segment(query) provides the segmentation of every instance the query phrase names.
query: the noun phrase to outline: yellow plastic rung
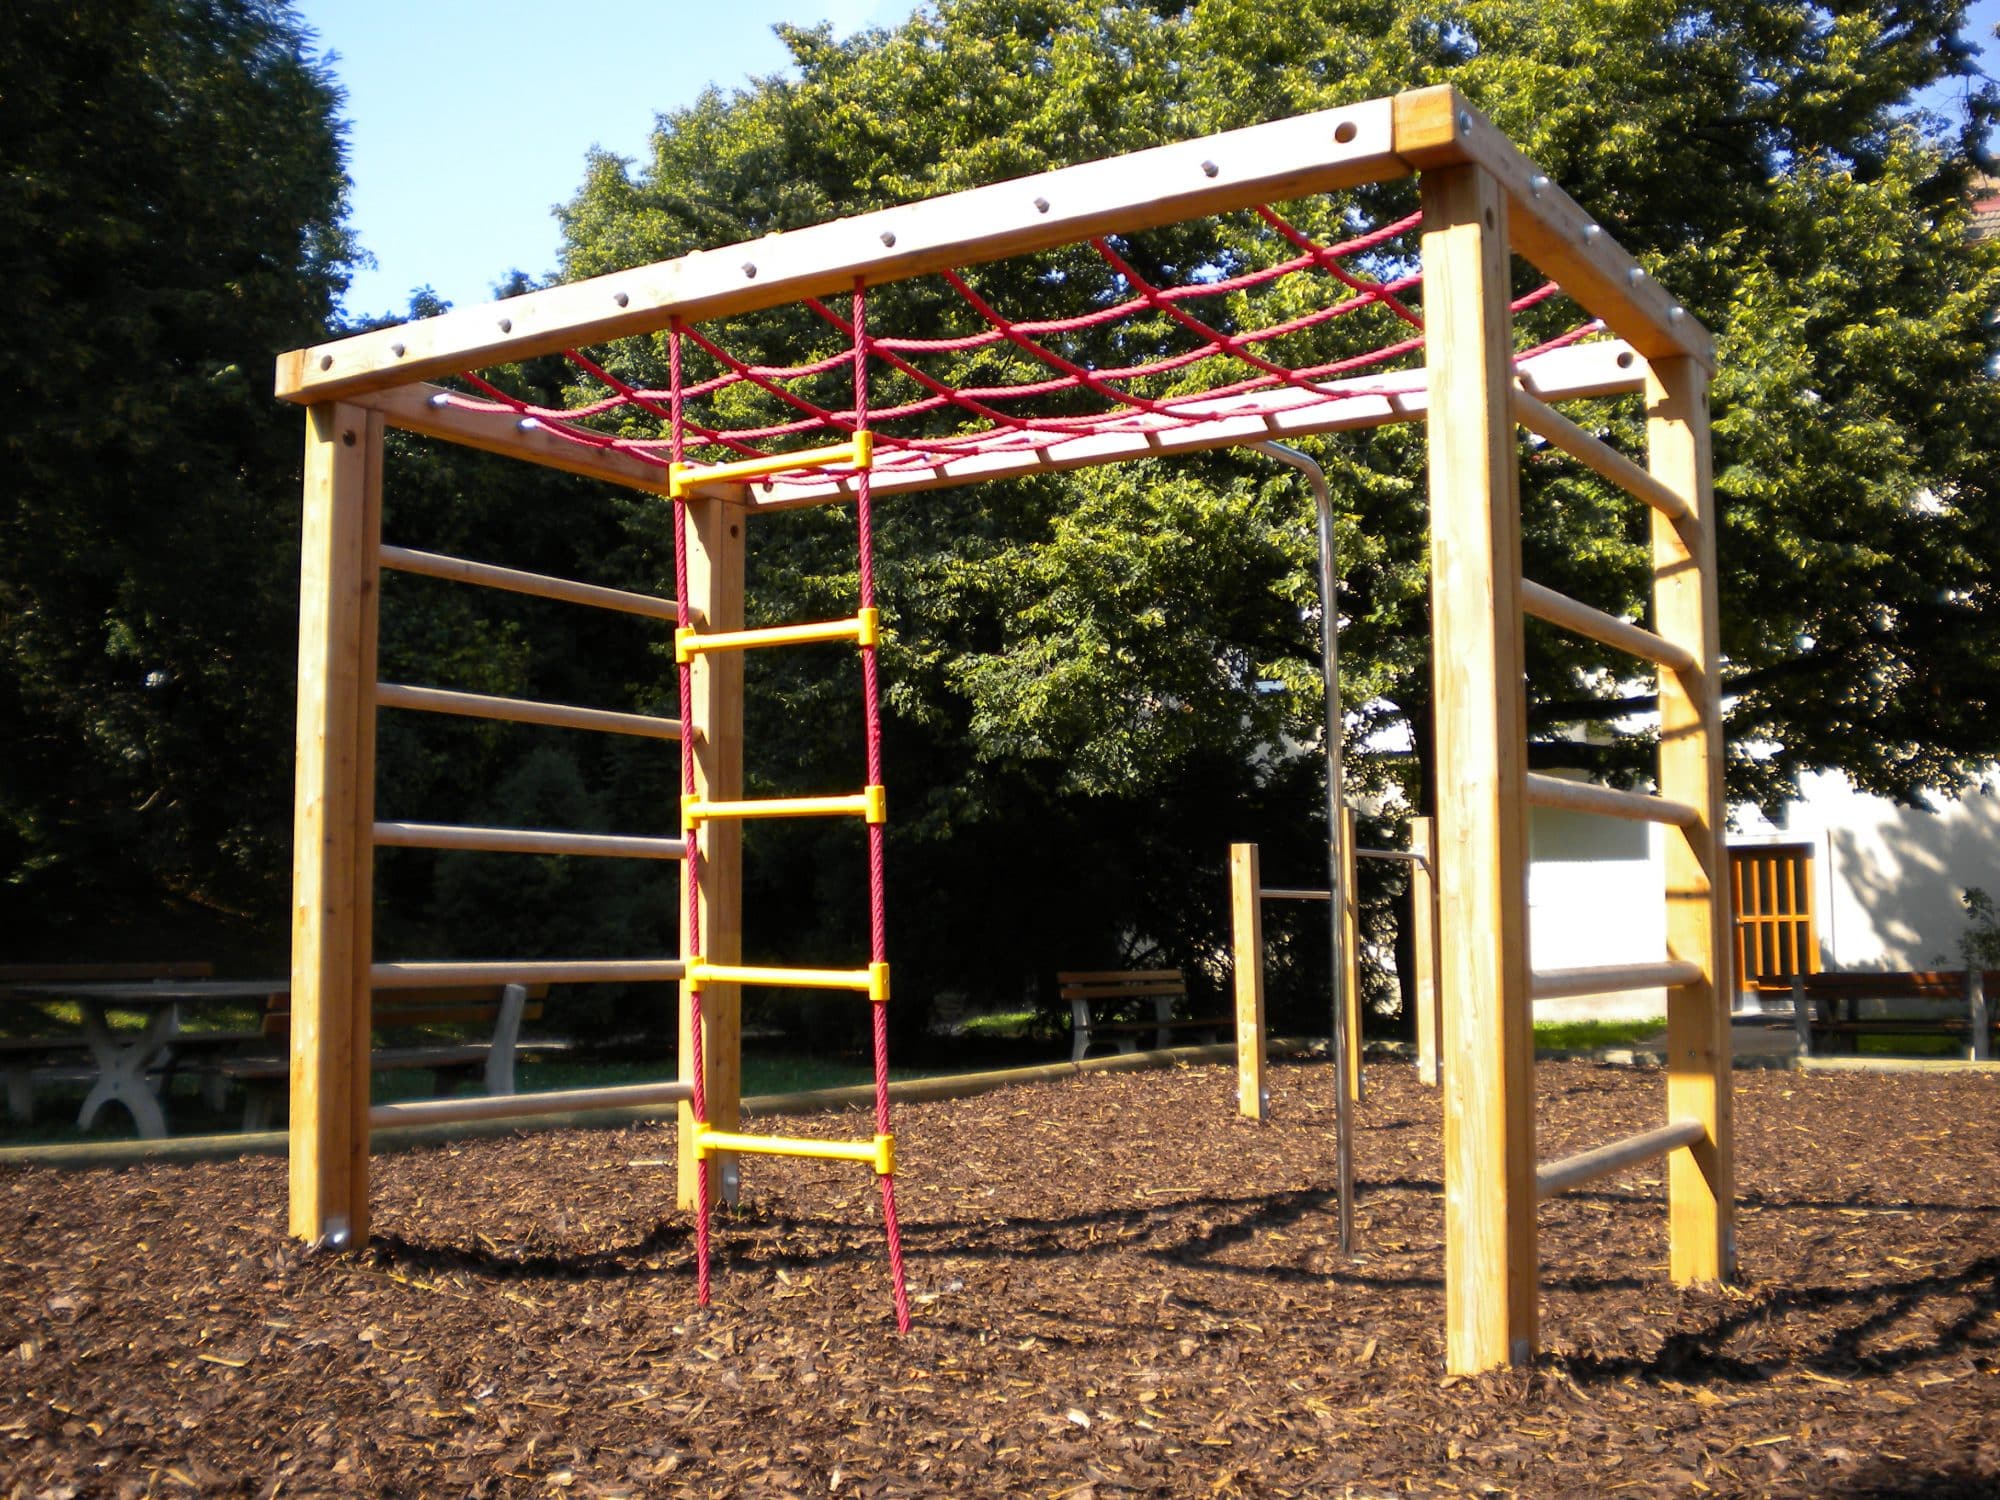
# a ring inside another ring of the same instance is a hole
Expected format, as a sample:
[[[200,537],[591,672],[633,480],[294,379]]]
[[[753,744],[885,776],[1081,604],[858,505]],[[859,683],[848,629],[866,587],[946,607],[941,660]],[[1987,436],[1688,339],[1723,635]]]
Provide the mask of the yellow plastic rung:
[[[695,1151],[704,1157],[723,1151],[819,1159],[855,1161],[871,1165],[878,1175],[892,1175],[895,1170],[893,1135],[879,1134],[867,1141],[831,1141],[716,1131],[698,1125],[694,1138]]]
[[[872,784],[859,793],[819,797],[777,798],[714,802],[689,793],[682,798],[683,829],[690,832],[704,820],[820,816],[857,815],[872,825],[886,822],[886,796],[883,786]]]
[[[844,464],[858,471],[872,467],[872,432],[861,431],[849,442],[816,448],[763,455],[720,465],[700,467],[676,463],[669,466],[669,492],[671,498],[679,499],[696,488],[707,484],[737,482],[792,470]]]
[[[856,970],[845,970],[712,964],[698,958],[686,963],[685,978],[693,984],[728,983],[758,986],[778,986],[850,990],[868,995],[872,999],[887,999],[888,964],[879,964]]]
[[[686,664],[697,654],[798,644],[850,640],[865,648],[879,644],[879,611],[872,606],[851,619],[725,632],[702,633],[690,626],[677,629],[675,639],[677,663]]]

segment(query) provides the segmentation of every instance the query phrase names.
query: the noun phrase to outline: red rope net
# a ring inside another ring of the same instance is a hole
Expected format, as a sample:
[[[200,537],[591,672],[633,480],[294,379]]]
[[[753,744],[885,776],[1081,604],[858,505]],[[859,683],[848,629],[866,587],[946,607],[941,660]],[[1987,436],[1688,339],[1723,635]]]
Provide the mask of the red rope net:
[[[600,358],[568,350],[577,379],[570,405],[535,405],[476,373],[461,377],[472,389],[440,398],[475,411],[512,413],[565,439],[665,466],[674,458],[673,414],[678,408],[689,461],[719,463],[844,441],[862,426],[854,376],[863,373],[881,396],[865,417],[875,436],[873,470],[877,483],[987,455],[1034,454],[1080,438],[1117,433],[1146,441],[1219,420],[1298,414],[1363,395],[1406,396],[1423,388],[1415,214],[1324,244],[1265,206],[1245,216],[1184,263],[1151,240],[1098,238],[1068,250],[982,268],[977,278],[952,270],[876,289],[892,320],[964,329],[931,337],[869,335],[837,308],[817,299],[732,322],[728,333],[678,324],[679,338],[628,341]],[[699,371],[663,388],[662,349],[683,340]],[[792,364],[761,363],[746,347],[798,348],[816,337],[827,351]],[[1600,326],[1584,321],[1522,351],[1521,359],[1586,337]],[[854,477],[836,466],[773,475],[773,485]],[[1018,317],[1008,307],[1084,306],[1063,317]],[[1545,302],[1560,290],[1551,282],[1514,301],[1518,313]]]

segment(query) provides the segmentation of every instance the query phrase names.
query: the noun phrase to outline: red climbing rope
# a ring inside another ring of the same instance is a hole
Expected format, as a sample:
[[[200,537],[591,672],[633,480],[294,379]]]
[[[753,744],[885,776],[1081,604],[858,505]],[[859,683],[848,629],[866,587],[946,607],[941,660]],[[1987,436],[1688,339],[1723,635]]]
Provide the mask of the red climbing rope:
[[[701,985],[691,980],[687,982],[692,1089],[691,1114],[698,1130],[708,1125],[702,997]],[[696,1264],[698,1304],[708,1306],[711,1294],[710,1238],[711,1200],[707,1160],[696,1159]],[[684,828],[687,938],[684,959],[691,965],[701,957],[700,894],[701,862],[699,828]],[[691,626],[686,505],[677,503],[673,507],[674,555],[678,629]],[[674,462],[680,461],[684,450],[681,331],[677,322],[669,334],[671,451]],[[680,736],[683,796],[696,794],[695,735],[686,731]],[[683,727],[693,723],[692,664],[683,660],[678,667],[679,711]]]
[[[871,640],[861,647],[864,698],[866,785],[884,786],[882,732],[877,646]],[[887,963],[885,884],[885,824],[873,820],[867,826],[871,963]],[[891,1271],[894,1302],[899,1332],[909,1332],[910,1316],[893,1172],[878,1175]],[[871,474],[868,465],[862,465],[856,475],[860,610],[865,613],[875,608],[875,593]],[[864,286],[857,278],[852,301],[854,408],[856,430],[867,429],[869,343],[866,331]],[[889,1094],[887,1005],[882,1001],[871,1002],[875,1083],[876,1133],[884,1137],[892,1135]]]

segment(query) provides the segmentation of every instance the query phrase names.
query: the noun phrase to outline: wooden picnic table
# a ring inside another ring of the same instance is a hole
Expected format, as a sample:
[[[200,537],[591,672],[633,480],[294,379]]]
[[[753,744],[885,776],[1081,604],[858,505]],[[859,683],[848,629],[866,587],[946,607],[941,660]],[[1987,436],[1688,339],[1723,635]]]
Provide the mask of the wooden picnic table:
[[[170,1057],[172,1044],[181,1033],[182,1007],[266,999],[289,992],[289,980],[254,980],[169,979],[131,982],[19,984],[12,987],[7,999],[74,1000],[81,1008],[85,1040],[97,1073],[78,1113],[78,1128],[88,1130],[106,1104],[116,1102],[127,1108],[142,1139],[159,1139],[168,1134],[163,1102],[149,1076],[157,1065]],[[115,1012],[144,1013],[144,1025],[136,1033],[114,1031],[108,1018]]]

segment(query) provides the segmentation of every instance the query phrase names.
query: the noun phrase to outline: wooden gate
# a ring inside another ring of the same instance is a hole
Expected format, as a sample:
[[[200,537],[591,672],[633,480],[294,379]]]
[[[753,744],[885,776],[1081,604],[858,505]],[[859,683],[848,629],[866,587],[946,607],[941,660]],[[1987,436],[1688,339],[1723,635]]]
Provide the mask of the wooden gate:
[[[1789,991],[1793,974],[1811,975],[1820,968],[1814,896],[1813,861],[1814,845],[1808,844],[1735,846],[1730,849],[1731,884],[1739,982],[1741,990]]]

